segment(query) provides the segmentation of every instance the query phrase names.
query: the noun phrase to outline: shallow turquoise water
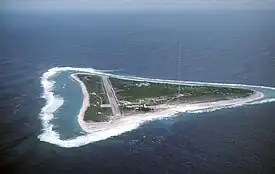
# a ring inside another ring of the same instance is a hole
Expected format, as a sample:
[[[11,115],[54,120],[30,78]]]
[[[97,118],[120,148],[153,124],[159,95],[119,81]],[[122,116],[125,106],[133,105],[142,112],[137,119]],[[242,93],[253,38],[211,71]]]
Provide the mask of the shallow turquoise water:
[[[51,122],[54,126],[53,130],[60,133],[59,134],[61,139],[71,139],[81,135],[85,134],[78,124],[77,118],[79,111],[82,106],[83,98],[83,96],[79,83],[70,78],[70,72],[62,72],[52,79],[55,81],[55,87],[53,91],[54,93],[59,95],[64,99],[64,103],[54,114],[54,118]]]
[[[178,84],[182,83],[192,85],[209,85],[229,87],[240,87],[250,89],[261,92],[266,96],[262,99],[256,100],[239,105],[230,104],[223,106],[212,106],[208,108],[186,108],[187,110],[181,112],[198,113],[209,112],[225,108],[242,107],[240,106],[247,105],[265,103],[275,101],[275,88],[262,86],[235,84],[218,83],[196,82],[187,82],[189,81],[182,82],[173,80],[151,79],[138,77],[117,75],[109,73],[104,73],[99,70],[81,68],[63,67],[48,70],[48,72],[53,72],[53,76],[47,76],[47,72],[42,79],[54,82],[54,87],[51,89],[55,96],[55,97],[60,96],[64,101],[63,105],[53,112],[54,118],[46,126],[41,140],[55,144],[64,147],[76,147],[80,146],[101,140],[107,139],[114,136],[117,136],[125,132],[134,130],[144,123],[157,119],[162,119],[165,117],[177,116],[182,114],[166,115],[153,116],[142,117],[138,117],[138,119],[133,119],[131,118],[126,121],[115,124],[119,127],[113,125],[109,127],[104,126],[102,130],[95,130],[89,133],[82,130],[77,121],[77,117],[82,106],[83,96],[80,84],[72,79],[70,75],[76,72],[84,72],[107,75],[119,78],[164,83],[171,83]],[[56,103],[53,102],[48,108],[55,107]],[[44,118],[44,112],[42,112],[42,121]],[[51,132],[51,134],[46,135],[46,132]],[[53,100],[49,97],[48,102]],[[170,121],[174,122],[173,117]]]

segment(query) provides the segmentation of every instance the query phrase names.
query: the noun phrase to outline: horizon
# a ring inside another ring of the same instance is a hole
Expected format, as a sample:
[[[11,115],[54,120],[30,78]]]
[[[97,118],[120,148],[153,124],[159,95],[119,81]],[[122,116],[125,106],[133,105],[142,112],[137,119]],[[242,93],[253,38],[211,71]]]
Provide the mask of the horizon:
[[[207,0],[182,0],[184,1],[176,0],[164,0],[160,1],[154,0],[142,0],[138,1],[130,0],[114,0],[116,1],[106,0],[102,1],[96,0],[81,0],[77,1],[69,0],[43,0],[39,1],[31,0],[3,0],[0,4],[0,11],[23,12],[48,12],[56,11],[60,12],[65,11],[65,12],[90,11],[102,11],[106,12],[117,11],[154,11],[187,10],[275,10],[275,0],[264,0],[266,1],[258,0]]]

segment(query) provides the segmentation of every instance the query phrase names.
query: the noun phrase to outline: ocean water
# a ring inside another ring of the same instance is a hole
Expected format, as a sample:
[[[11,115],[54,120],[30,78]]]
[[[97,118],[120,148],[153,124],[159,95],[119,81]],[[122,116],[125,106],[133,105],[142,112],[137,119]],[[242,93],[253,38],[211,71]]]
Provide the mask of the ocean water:
[[[275,129],[274,120],[275,106],[273,102],[218,110],[213,112],[183,113],[176,117],[163,119],[145,123],[138,128],[115,137],[73,148],[65,148],[43,141],[37,137],[43,133],[43,123],[41,119],[41,110],[45,105],[44,93],[41,81],[44,73],[55,67],[67,67],[90,68],[101,70],[117,70],[116,74],[163,79],[177,79],[176,41],[180,40],[182,47],[180,80],[257,85],[275,87],[275,31],[274,12],[270,11],[186,11],[182,12],[140,12],[78,13],[24,14],[5,12],[0,15],[0,82],[1,139],[0,144],[1,156],[0,169],[1,173],[74,173],[84,171],[91,173],[274,173],[275,155],[273,148],[275,144]],[[62,107],[56,111],[59,118],[51,121],[56,125],[62,124],[67,126],[56,126],[52,129],[62,132],[63,138],[86,134],[79,128],[75,127],[76,117],[67,117],[66,112],[75,115],[82,102],[81,90],[74,82],[67,78],[58,77],[54,86],[55,93],[64,98],[57,101]]]

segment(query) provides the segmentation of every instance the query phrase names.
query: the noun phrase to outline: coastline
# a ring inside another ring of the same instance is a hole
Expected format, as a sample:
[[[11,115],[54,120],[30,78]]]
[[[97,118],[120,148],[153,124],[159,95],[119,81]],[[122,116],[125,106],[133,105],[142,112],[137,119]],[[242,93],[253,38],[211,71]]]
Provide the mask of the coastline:
[[[150,113],[138,113],[131,115],[107,122],[88,122],[84,121],[85,112],[90,105],[89,100],[89,94],[85,85],[77,76],[78,72],[71,75],[72,79],[76,81],[80,84],[82,90],[83,96],[83,101],[82,106],[77,117],[78,117],[78,122],[80,126],[84,131],[89,133],[111,128],[118,127],[122,124],[129,123],[140,124],[146,121],[168,117],[175,115],[179,112],[183,112],[192,110],[209,109],[214,108],[235,106],[239,106],[252,101],[261,99],[265,96],[262,92],[254,91],[254,93],[247,97],[228,100],[224,100],[212,102],[199,103],[189,104],[182,104],[172,105],[162,104],[155,107],[158,110]]]
[[[79,119],[77,119],[79,124],[81,128],[85,131],[87,130],[85,124],[86,126],[86,121],[85,123],[84,118],[85,112],[90,105],[89,98],[89,94],[85,85],[77,76],[77,73],[73,73],[75,74],[71,74],[71,78],[76,81],[80,84],[83,95],[83,99],[82,106],[77,117]]]

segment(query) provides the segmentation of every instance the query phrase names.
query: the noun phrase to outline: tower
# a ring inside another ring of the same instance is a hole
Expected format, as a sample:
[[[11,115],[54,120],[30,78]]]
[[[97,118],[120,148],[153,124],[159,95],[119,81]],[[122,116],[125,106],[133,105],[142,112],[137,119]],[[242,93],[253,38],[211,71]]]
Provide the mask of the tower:
[[[181,73],[181,65],[180,50],[180,43],[181,42],[177,41],[177,66],[178,64],[177,69],[177,77],[178,81],[180,81]],[[181,91],[180,88],[180,83],[178,86],[178,94],[179,96]]]

